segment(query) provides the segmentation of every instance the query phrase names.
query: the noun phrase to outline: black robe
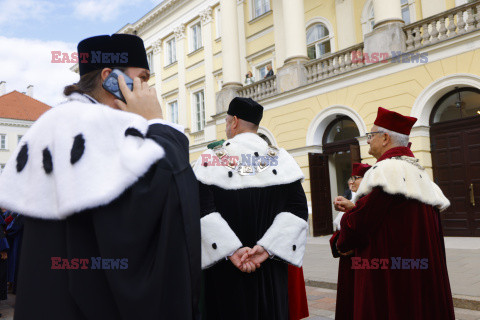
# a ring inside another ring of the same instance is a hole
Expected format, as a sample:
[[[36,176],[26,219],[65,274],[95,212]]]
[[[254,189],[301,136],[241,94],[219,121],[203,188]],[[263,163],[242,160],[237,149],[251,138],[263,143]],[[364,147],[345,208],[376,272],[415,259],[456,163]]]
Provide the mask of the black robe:
[[[111,202],[72,214],[61,220],[45,219],[30,216],[25,219],[23,245],[20,260],[19,279],[15,315],[16,320],[46,319],[50,320],[83,319],[200,319],[198,304],[200,285],[200,236],[198,188],[195,177],[188,161],[188,140],[184,134],[164,124],[151,124],[145,135],[145,140],[151,139],[164,148],[165,156],[150,165],[142,176]],[[85,148],[89,147],[89,140],[85,141]],[[85,264],[80,259],[88,259]]]
[[[283,157],[291,157],[282,149],[278,165],[271,166],[256,177],[250,176],[234,177],[235,171],[230,178],[227,170],[218,166],[207,174],[217,180],[216,184],[207,184],[203,172],[204,165],[200,160],[194,168],[200,183],[200,190],[202,225],[202,264],[204,268],[205,304],[205,315],[207,320],[216,319],[229,319],[258,320],[271,319],[280,320],[289,318],[288,299],[288,262],[300,266],[303,253],[299,259],[290,254],[304,250],[306,235],[308,212],[307,202],[301,183],[301,171],[292,158],[286,160],[291,166],[282,163]],[[254,273],[245,273],[238,270],[226,256],[240,247],[254,247],[257,243],[262,244],[274,257],[266,260]],[[261,154],[266,145],[261,138],[252,134],[242,134],[225,142],[222,148],[228,151],[235,152],[237,145],[243,143],[245,139],[249,140],[242,147],[252,143],[258,147],[251,151],[252,156],[256,150]],[[280,215],[296,228],[293,237],[282,225],[275,223]],[[269,230],[272,237],[278,240],[279,246],[261,241]],[[267,185],[251,187],[251,180],[257,179]],[[241,186],[229,185],[231,179],[239,178]],[[215,233],[221,228],[225,228],[226,237]],[[223,247],[224,251],[215,255]],[[296,231],[303,235],[297,237]],[[295,181],[286,182],[289,178]],[[281,237],[285,230],[285,238]],[[277,184],[271,183],[277,179]],[[211,256],[205,258],[206,253]],[[230,186],[236,189],[227,189]]]

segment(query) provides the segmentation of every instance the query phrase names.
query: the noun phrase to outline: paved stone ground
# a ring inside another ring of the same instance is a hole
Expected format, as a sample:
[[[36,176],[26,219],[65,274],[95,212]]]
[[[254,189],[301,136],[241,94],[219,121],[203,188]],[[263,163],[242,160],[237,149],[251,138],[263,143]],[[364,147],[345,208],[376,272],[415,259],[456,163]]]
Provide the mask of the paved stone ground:
[[[306,289],[309,308],[309,312],[310,316],[305,319],[312,320],[329,320],[334,319],[335,315],[335,304],[336,292],[335,290],[312,287],[307,286]],[[456,320],[480,320],[480,311],[476,311],[464,309],[456,308],[455,309]]]
[[[480,247],[476,244],[480,242],[480,238],[463,238],[464,244],[459,243],[462,239],[454,238],[446,238],[446,246],[447,264],[452,291],[454,295],[468,296],[480,298]],[[329,237],[322,237],[312,238],[308,237],[307,244],[304,260],[304,274],[306,280],[310,280],[331,283],[337,283],[338,267],[338,260],[332,257],[328,241]]]

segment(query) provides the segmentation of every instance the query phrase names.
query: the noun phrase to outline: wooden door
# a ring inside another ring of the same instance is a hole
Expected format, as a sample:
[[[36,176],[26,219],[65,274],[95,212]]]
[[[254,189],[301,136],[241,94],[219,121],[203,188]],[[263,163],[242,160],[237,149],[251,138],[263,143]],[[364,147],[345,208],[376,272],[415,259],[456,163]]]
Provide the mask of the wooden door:
[[[309,153],[309,161],[310,183],[313,226],[313,236],[319,236],[333,233],[332,209],[329,176],[328,155],[316,153]]]
[[[452,204],[442,215],[442,220],[445,236],[480,236],[480,117],[473,117],[460,120],[454,120],[432,125],[431,130],[431,144],[434,179]]]

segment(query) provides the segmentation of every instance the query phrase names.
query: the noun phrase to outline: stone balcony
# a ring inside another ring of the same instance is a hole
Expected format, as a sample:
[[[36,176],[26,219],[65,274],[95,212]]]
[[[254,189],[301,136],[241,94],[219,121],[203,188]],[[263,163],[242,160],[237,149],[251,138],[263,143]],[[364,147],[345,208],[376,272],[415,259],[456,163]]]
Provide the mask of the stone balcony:
[[[390,48],[386,48],[376,59],[369,59],[375,51],[368,47],[367,41],[357,44],[353,46],[324,56],[318,59],[308,61],[303,64],[305,70],[304,74],[305,78],[299,81],[298,87],[311,85],[339,75],[347,73],[360,68],[379,63],[394,63],[401,59],[402,54],[415,52],[428,47],[476,32],[480,30],[480,0],[479,0],[452,9],[402,27],[402,41],[395,47],[406,48],[392,57]],[[281,82],[274,76],[240,88],[237,92],[238,96],[251,98],[259,101],[276,96],[288,91],[281,87]]]

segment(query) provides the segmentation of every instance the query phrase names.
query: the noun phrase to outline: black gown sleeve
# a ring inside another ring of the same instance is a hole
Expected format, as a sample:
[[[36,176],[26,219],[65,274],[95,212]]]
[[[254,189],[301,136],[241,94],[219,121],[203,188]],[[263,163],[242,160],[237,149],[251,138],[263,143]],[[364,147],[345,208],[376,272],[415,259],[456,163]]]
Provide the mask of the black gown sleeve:
[[[298,267],[302,266],[305,249],[308,226],[307,220],[308,218],[308,208],[305,194],[300,180],[290,184],[288,188],[288,200],[282,211],[277,214],[272,224],[268,229],[263,236],[257,243],[265,248],[269,253]]]

